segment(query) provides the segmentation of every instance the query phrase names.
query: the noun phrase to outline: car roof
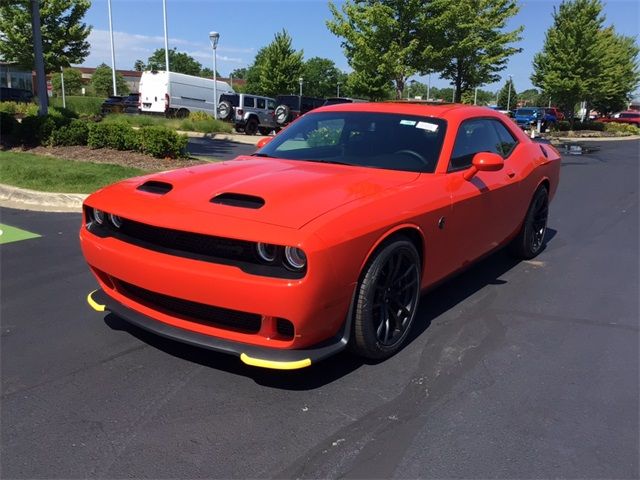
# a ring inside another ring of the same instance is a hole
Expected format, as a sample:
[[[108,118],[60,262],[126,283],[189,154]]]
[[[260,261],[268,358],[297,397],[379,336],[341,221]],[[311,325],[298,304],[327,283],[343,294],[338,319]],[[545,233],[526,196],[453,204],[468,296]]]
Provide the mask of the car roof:
[[[495,111],[483,106],[476,106],[446,103],[413,102],[409,101],[399,101],[395,102],[389,102],[345,103],[320,107],[312,111],[315,112],[333,111],[356,112],[365,112],[388,113],[440,117],[445,119],[447,118],[473,116],[495,116],[502,115]]]

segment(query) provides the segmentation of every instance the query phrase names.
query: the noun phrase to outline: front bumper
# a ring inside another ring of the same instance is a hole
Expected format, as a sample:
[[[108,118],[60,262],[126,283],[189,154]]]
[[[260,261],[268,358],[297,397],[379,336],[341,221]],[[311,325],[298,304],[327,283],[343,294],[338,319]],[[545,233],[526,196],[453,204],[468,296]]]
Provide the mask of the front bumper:
[[[349,339],[351,308],[343,329],[338,335],[326,342],[311,348],[287,350],[269,348],[235,342],[222,339],[179,328],[153,319],[130,308],[117,301],[105,293],[101,288],[90,293],[87,297],[87,301],[94,310],[101,312],[108,311],[138,327],[169,339],[227,354],[238,356],[244,364],[258,367],[283,370],[289,370],[307,367],[339,352],[347,346]]]

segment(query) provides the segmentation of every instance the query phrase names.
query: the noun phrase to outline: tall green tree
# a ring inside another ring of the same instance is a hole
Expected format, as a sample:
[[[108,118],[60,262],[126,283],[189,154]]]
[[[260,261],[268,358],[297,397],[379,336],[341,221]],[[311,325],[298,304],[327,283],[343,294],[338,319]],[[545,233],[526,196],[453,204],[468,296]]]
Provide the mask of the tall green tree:
[[[509,78],[505,84],[500,90],[498,94],[498,107],[503,110],[513,110],[516,108],[518,100],[518,95],[512,78]]]
[[[424,30],[427,21],[425,3],[421,0],[379,0],[375,1],[347,0],[340,9],[333,3],[328,3],[334,19],[327,21],[327,28],[337,36],[342,38],[342,47],[349,63],[354,72],[351,82],[355,88],[373,98],[380,98],[390,82],[394,83],[396,99],[402,98],[407,79],[417,73],[430,71],[428,57],[433,52],[423,44],[419,33]],[[368,83],[371,89],[365,92]]]
[[[542,51],[534,56],[533,65],[534,71],[531,77],[532,83],[551,96],[572,122],[574,109],[577,103],[589,97],[597,88],[602,70],[603,48],[600,35],[603,26],[602,3],[598,0],[564,0],[553,13],[554,23],[547,31]]]
[[[81,64],[89,53],[90,45],[86,40],[91,31],[91,26],[88,26],[82,21],[90,4],[90,0],[40,0],[40,6],[42,41],[46,73],[59,71],[60,67],[68,67],[72,64]],[[34,65],[34,55],[30,0],[2,0],[0,4],[0,57],[9,62],[16,62],[25,68],[32,69]]]
[[[107,97],[113,94],[112,75],[112,68],[102,62],[96,69],[91,79],[91,86],[98,97],[99,96]],[[116,71],[116,83],[117,95],[126,95],[128,92],[128,85],[121,74]]]
[[[141,72],[145,71],[146,67],[145,63],[140,59],[137,59],[134,64],[133,69],[136,71]]]
[[[616,34],[613,28],[609,27],[600,32],[599,41],[602,46],[603,54],[601,66],[601,73],[598,77],[599,81],[595,86],[595,90],[589,100],[592,107],[604,115],[608,115],[626,108],[631,98],[631,94],[638,86],[640,79],[640,73],[638,63],[639,48],[634,38]]]
[[[246,79],[248,68],[244,67],[242,68],[237,68],[233,70],[230,74],[234,79]]]
[[[455,88],[455,102],[461,102],[463,93],[483,84],[492,83],[499,79],[498,72],[505,69],[509,57],[523,49],[511,45],[521,39],[522,26],[510,31],[506,29],[506,23],[520,10],[515,0],[433,0],[428,3],[431,21],[426,27],[431,35],[437,36],[441,42],[437,52],[436,63],[442,66],[440,73],[441,77],[450,80]]]
[[[198,76],[203,68],[202,64],[189,55],[183,52],[178,52],[175,46],[173,49],[169,49],[169,66],[171,72],[181,73],[189,75]],[[166,69],[165,56],[165,48],[161,48],[154,51],[152,55],[148,58],[147,65],[147,70],[156,70],[160,71]]]
[[[253,64],[247,72],[247,90],[253,93],[271,96],[275,96],[279,94],[296,93],[299,87],[299,79],[302,75],[303,69],[303,52],[294,50],[292,46],[292,40],[287,32],[284,30],[275,34],[274,39],[269,45],[260,49]]]
[[[82,87],[82,74],[79,69],[71,68],[63,69],[64,77],[65,95],[79,95]],[[51,80],[54,94],[60,96],[62,93],[62,82],[61,75],[58,71],[51,76]]]
[[[318,57],[314,57],[304,62],[302,75],[304,83],[304,91],[305,95],[324,98],[336,96],[338,83],[343,79],[340,71],[332,60]]]

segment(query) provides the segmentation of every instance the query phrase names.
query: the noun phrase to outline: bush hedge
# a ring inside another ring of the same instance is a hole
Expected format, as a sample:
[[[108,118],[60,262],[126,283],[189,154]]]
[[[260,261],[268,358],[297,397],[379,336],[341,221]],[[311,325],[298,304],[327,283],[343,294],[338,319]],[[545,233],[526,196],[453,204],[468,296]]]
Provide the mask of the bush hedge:
[[[158,158],[172,157],[170,158],[185,157],[186,151],[188,140],[186,136],[177,134],[176,132],[167,128],[158,126],[151,126],[149,127],[143,127],[138,131],[140,142],[140,151]]]
[[[80,96],[66,96],[65,100],[67,108],[74,111],[80,115],[98,115],[101,111],[101,106],[104,101],[104,97]],[[51,105],[57,108],[62,106],[62,97],[55,97],[50,99],[50,105]]]
[[[605,131],[614,133],[618,134],[631,135],[640,135],[640,128],[634,125],[622,123],[611,122],[605,124]]]
[[[69,125],[63,126],[53,131],[50,138],[50,144],[54,146],[66,146],[87,145],[89,129],[89,124],[85,121],[77,119],[73,119]]]
[[[587,122],[575,121],[572,130],[569,121],[563,120],[564,121],[559,121],[552,125],[552,130],[561,131],[569,131],[571,130],[576,131],[585,130],[600,131],[604,131],[605,127],[604,123],[588,121]]]
[[[28,146],[44,145],[48,144],[54,131],[69,124],[72,119],[58,112],[52,111],[53,112],[45,116],[28,116],[23,118],[19,126],[14,132],[14,136],[16,143]]]
[[[14,115],[0,110],[0,135],[9,135],[13,133],[19,126],[19,124],[15,118]]]
[[[89,125],[87,141],[87,145],[92,148],[111,148],[119,150],[138,150],[140,145],[138,132],[133,129],[130,126],[123,124],[94,123]]]

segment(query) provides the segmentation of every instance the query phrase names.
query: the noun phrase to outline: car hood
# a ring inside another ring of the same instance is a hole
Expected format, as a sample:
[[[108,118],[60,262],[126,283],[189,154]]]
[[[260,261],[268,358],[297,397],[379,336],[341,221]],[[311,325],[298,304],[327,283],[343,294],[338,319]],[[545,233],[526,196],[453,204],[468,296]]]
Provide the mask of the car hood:
[[[297,229],[323,214],[346,204],[413,181],[419,177],[419,173],[387,170],[312,162],[250,157],[239,157],[235,160],[159,173],[127,180],[99,192],[96,199],[103,195],[111,197],[117,196],[119,205],[149,202],[149,207],[158,212],[164,202],[167,207],[184,209],[186,215],[189,209]],[[149,182],[162,182],[171,186],[170,191],[161,194],[139,190]]]

